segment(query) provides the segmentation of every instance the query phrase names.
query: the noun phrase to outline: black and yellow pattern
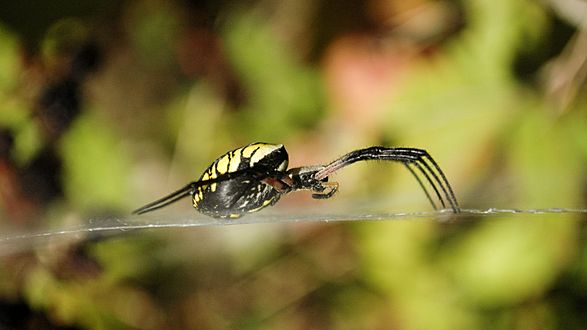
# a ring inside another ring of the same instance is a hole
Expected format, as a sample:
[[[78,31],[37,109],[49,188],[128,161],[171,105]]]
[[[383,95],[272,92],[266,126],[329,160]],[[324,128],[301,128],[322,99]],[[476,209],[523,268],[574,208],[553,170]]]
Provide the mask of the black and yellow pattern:
[[[201,212],[213,216],[236,218],[244,212],[253,212],[277,202],[280,196],[272,187],[260,182],[256,182],[245,176],[242,178],[212,183],[208,185],[199,186],[193,194],[193,206]],[[257,165],[283,172],[288,168],[288,154],[282,144],[253,143],[241,148],[230,151],[220,157],[209,166],[200,177],[199,181],[206,181],[220,177],[227,174],[252,168]],[[238,212],[231,212],[231,210],[238,210]]]

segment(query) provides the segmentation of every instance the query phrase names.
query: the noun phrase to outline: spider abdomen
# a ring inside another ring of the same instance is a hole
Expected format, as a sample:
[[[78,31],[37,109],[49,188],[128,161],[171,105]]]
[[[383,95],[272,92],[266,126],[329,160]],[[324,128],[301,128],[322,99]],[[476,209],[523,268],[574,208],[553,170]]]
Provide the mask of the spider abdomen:
[[[198,187],[193,194],[193,205],[198,211],[211,216],[237,218],[248,212],[253,212],[276,203],[281,195],[277,190],[255,178],[254,171],[228,180]],[[279,145],[263,143],[255,143],[227,152],[212,163],[204,172],[199,180],[204,181],[216,178],[226,174],[258,167],[283,172],[288,166],[288,155],[283,145]]]
[[[256,184],[239,182],[235,180],[223,182],[218,184],[216,191],[212,192],[209,188],[200,189],[194,194],[193,205],[199,211],[210,216],[228,218],[239,218],[243,213],[253,212],[274,204],[279,200],[280,194],[273,188],[262,183]]]

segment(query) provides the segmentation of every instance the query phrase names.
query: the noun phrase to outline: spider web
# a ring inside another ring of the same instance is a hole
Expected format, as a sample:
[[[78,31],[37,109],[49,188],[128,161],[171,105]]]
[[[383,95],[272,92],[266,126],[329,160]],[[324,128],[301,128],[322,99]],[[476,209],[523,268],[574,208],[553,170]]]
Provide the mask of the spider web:
[[[470,221],[502,215],[521,216],[555,215],[566,214],[587,214],[587,209],[577,208],[511,209],[488,208],[490,209],[461,209],[461,213],[455,214],[449,209],[427,212],[382,213],[345,214],[289,214],[268,212],[261,214],[253,214],[237,219],[218,219],[192,213],[167,217],[165,221],[159,216],[150,215],[123,217],[93,218],[88,219],[86,223],[73,226],[19,233],[15,232],[0,234],[0,256],[21,252],[46,243],[65,242],[73,240],[83,240],[110,235],[116,235],[143,230],[148,230],[178,228],[191,228],[213,226],[256,224],[279,224],[297,222],[309,222],[320,223],[354,221],[392,221],[429,220],[447,223],[453,222]]]

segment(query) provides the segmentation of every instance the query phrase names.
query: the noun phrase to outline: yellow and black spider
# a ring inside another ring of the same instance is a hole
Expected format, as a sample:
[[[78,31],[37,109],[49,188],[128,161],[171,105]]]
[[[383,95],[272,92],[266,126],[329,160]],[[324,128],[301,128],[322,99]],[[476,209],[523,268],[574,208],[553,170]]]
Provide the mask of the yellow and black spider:
[[[385,160],[403,163],[415,177],[434,209],[438,208],[424,183],[413,169],[418,170],[433,189],[443,208],[450,207],[455,214],[460,211],[455,195],[446,177],[432,157],[425,150],[413,148],[391,148],[376,146],[353,151],[326,165],[308,166],[288,169],[288,153],[282,144],[253,143],[228,152],[217,159],[206,169],[198,181],[192,182],[179,190],[134,211],[133,214],[141,214],[158,209],[190,195],[192,196],[193,207],[200,212],[213,217],[228,218],[238,218],[246,213],[255,212],[265,207],[275,204],[283,194],[301,190],[309,190],[313,192],[312,197],[318,199],[324,199],[332,197],[338,189],[338,182],[328,182],[328,175],[346,166],[359,161],[374,160]]]

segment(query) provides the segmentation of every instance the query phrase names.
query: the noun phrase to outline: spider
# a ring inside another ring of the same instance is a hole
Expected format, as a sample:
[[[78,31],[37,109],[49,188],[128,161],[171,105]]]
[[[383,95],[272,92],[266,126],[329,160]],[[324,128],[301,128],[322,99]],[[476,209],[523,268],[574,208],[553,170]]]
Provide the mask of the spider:
[[[255,212],[268,206],[274,205],[284,194],[301,190],[310,190],[314,199],[326,199],[331,197],[337,192],[338,182],[328,182],[328,176],[346,166],[359,161],[376,160],[388,160],[402,163],[414,176],[434,209],[438,208],[430,193],[416,171],[420,173],[429,184],[443,208],[450,207],[454,213],[458,213],[460,209],[453,191],[443,172],[426,150],[412,148],[391,148],[375,146],[352,151],[326,165],[307,166],[288,169],[288,154],[283,144],[272,144],[257,142],[228,152],[217,159],[207,168],[198,180],[190,183],[179,190],[135,210],[132,214],[141,214],[161,208],[188,196],[192,197],[193,207],[200,212],[209,216],[221,218],[238,218],[247,213]]]

